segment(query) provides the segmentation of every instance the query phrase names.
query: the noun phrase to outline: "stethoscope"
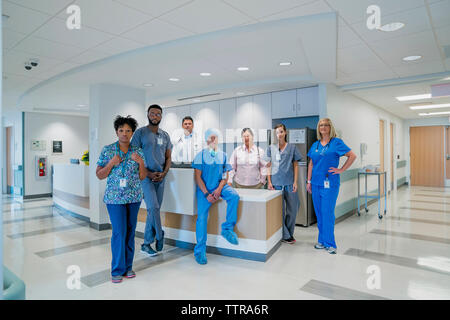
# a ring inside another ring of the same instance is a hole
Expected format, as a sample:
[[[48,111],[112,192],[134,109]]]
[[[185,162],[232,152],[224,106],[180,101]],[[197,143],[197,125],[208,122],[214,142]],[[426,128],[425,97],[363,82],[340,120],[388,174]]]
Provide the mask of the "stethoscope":
[[[324,146],[320,153],[321,156],[322,154],[322,157],[327,150],[333,138],[331,138],[329,142]],[[317,143],[315,152],[318,152],[318,148],[320,143],[320,139]]]

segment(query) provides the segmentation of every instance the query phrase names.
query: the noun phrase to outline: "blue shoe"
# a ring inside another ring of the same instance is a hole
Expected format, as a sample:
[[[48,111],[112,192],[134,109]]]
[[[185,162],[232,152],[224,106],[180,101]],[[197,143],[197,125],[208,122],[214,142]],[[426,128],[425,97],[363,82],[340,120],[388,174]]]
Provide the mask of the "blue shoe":
[[[141,247],[141,252],[148,254],[150,256],[156,256],[158,253],[154,250],[150,247],[152,246],[146,244],[142,244]]]
[[[196,260],[198,264],[204,265],[208,263],[207,262],[206,253],[200,253],[202,254],[195,255],[195,260]]]
[[[222,231],[221,235],[229,242],[234,245],[238,245],[239,244],[237,235],[236,234],[236,233],[230,230],[222,230]]]
[[[155,243],[156,251],[162,251],[164,243],[164,231],[162,232],[162,236],[161,240],[156,240],[156,245]]]

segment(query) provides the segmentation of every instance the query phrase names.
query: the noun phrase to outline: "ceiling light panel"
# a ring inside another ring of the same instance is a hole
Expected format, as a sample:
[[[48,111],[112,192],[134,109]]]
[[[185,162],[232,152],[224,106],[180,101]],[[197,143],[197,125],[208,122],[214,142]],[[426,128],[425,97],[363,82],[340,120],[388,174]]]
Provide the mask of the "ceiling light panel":
[[[404,96],[396,97],[397,100],[402,102],[405,101],[421,100],[426,99],[430,99],[432,98],[431,94],[422,94],[418,95]]]

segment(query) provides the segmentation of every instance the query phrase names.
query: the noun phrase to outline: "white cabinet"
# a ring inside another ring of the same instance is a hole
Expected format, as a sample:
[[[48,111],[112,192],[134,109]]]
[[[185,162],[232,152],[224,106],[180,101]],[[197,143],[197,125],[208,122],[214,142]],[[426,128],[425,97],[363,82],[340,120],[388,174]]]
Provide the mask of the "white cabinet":
[[[263,94],[253,96],[253,110],[254,126],[256,130],[263,129],[269,129],[272,127],[271,106],[271,93]]]
[[[272,118],[275,119],[283,118],[302,117],[319,115],[318,90],[318,86],[277,92],[272,92]]]
[[[317,85],[316,87],[309,87],[305,88],[297,89],[297,117],[310,116],[314,116],[319,115],[319,93]]]
[[[204,132],[210,128],[220,129],[220,123],[219,119],[220,111],[219,101],[213,101],[211,102],[203,103],[199,104],[195,104],[191,105],[191,115],[194,120],[194,127],[198,134],[202,137],[204,136]]]
[[[246,97],[236,98],[236,124],[235,128],[240,131],[244,128],[250,128],[254,129],[253,105],[252,96],[248,96]]]
[[[233,143],[233,136],[232,132],[236,127],[236,98],[228,99],[219,101],[220,109],[220,129],[223,136],[227,138],[226,142]],[[228,129],[228,134],[226,133]]]
[[[165,131],[169,134],[172,140],[178,135],[182,132],[182,126],[181,122],[184,117],[190,114],[190,105],[182,105],[184,106],[179,106],[167,108],[163,109],[162,117],[160,125],[160,128]]]
[[[271,114],[273,119],[296,117],[297,101],[296,102],[297,96],[297,92],[294,88],[294,90],[290,90],[275,92],[272,93],[272,110]]]

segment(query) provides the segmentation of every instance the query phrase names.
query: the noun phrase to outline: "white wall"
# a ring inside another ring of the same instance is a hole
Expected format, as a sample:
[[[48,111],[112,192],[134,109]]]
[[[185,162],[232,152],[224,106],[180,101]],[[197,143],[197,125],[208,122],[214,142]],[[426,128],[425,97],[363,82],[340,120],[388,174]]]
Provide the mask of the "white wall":
[[[69,163],[71,158],[80,159],[83,153],[88,150],[89,132],[89,121],[87,117],[71,116],[36,113],[26,112],[24,124],[25,132],[24,147],[25,161],[24,165],[25,177],[25,191],[24,196],[28,196],[52,193],[51,176],[51,165],[54,163]],[[48,179],[36,179],[35,156],[46,155],[48,158]],[[31,151],[31,139],[46,140],[46,151]],[[52,154],[52,140],[63,140],[63,154]]]
[[[2,173],[3,177],[2,186],[3,192],[6,193],[6,130],[7,127],[13,127],[12,137],[13,141],[13,147],[12,162],[13,166],[22,164],[22,113],[20,112],[3,111],[2,127],[3,141],[3,145],[1,151],[3,164],[2,167]]]
[[[387,173],[387,182],[388,190],[390,190],[390,178],[391,174],[390,161],[390,123],[394,123],[394,157],[400,156],[399,160],[395,159],[394,169],[397,161],[407,160],[406,155],[404,129],[404,120],[384,110],[358,98],[352,94],[340,91],[335,85],[327,85],[327,115],[333,122],[340,136],[358,157],[350,169],[358,168],[370,164],[375,165],[380,163],[380,153],[379,120],[385,120],[385,157],[384,162]],[[357,180],[355,179],[342,183],[337,205],[343,202],[351,199],[357,197]],[[374,176],[368,179],[368,192],[377,189],[377,182]],[[360,149],[360,143],[367,143],[368,147],[367,152],[361,162]],[[394,170],[394,189],[397,179],[404,177],[403,170]],[[340,166],[344,163],[347,158],[342,157]],[[361,177],[361,185],[364,181]]]
[[[104,192],[106,188],[106,179],[100,181],[96,176],[96,164],[103,146],[110,144],[118,140],[113,125],[114,120],[117,115],[125,116],[130,115],[138,121],[139,127],[148,125],[147,110],[145,103],[145,90],[137,89],[118,85],[104,84],[99,84],[90,87],[90,104],[89,127],[90,158],[89,175],[90,201],[90,218],[91,222],[99,225],[109,224],[109,218],[106,207],[103,201]]]

